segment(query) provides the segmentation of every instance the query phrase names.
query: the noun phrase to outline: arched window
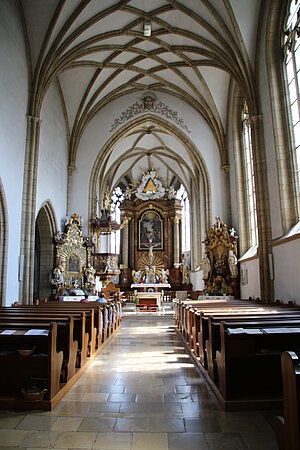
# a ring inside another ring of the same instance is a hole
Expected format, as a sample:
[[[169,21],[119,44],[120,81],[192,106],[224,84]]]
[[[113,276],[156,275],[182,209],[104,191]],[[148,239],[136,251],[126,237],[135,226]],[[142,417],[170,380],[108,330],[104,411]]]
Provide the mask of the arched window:
[[[120,205],[123,201],[124,199],[124,195],[122,189],[118,186],[113,192],[112,196],[111,197],[111,209],[112,219],[119,223],[120,223],[121,218],[120,211]],[[116,232],[111,234],[111,253],[114,253],[119,254],[120,252],[120,229]]]
[[[182,252],[189,251],[190,251],[190,205],[187,193],[183,185],[181,185],[179,190],[177,192],[176,198],[180,200],[181,201],[182,211],[182,246]]]
[[[300,45],[300,0],[292,0],[290,2],[283,32],[284,65],[284,69],[286,86],[286,94],[288,108],[290,128],[291,142],[293,153],[293,162],[295,177],[295,182],[296,196],[298,203],[298,218],[300,218],[300,202],[299,198],[300,194],[300,112],[300,88],[299,90],[300,82]]]
[[[252,247],[258,244],[257,214],[256,205],[256,198],[255,185],[253,163],[252,138],[251,140],[251,125],[249,119],[248,106],[245,100],[244,102],[242,114],[243,138],[243,150],[245,169],[245,176],[247,193],[248,209],[248,218],[249,228],[250,246]]]

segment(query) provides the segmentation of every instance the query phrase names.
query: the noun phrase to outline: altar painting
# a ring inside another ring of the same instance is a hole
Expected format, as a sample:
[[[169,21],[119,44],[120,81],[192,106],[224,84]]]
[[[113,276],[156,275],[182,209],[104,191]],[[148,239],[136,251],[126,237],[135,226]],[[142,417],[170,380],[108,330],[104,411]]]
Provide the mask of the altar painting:
[[[161,216],[158,212],[152,210],[148,210],[140,216],[138,223],[138,250],[149,250],[150,246],[157,250],[163,250],[164,246],[163,235],[163,220]]]

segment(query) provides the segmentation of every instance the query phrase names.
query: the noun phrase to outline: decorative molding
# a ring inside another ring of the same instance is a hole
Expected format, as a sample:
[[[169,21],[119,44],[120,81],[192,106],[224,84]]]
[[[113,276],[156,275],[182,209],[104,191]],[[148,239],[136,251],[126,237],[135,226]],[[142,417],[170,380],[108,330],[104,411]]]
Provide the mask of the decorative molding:
[[[111,132],[117,128],[120,125],[126,122],[136,116],[140,114],[151,112],[162,115],[176,123],[176,124],[189,133],[192,133],[185,124],[183,119],[178,117],[178,112],[171,109],[164,103],[160,101],[155,101],[155,97],[149,95],[143,97],[142,101],[137,101],[126,109],[126,111],[123,111],[120,116],[116,118],[109,131]]]

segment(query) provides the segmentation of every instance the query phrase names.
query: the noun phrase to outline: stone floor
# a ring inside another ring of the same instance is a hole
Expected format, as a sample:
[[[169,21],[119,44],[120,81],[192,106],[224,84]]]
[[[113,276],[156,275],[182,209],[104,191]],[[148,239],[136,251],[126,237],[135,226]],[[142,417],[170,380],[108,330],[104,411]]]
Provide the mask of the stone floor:
[[[210,450],[229,449],[276,450],[277,446],[272,429],[272,422],[275,411],[263,412],[254,411],[248,412],[224,413],[206,382],[193,365],[174,330],[172,316],[148,315],[127,316],[123,319],[121,330],[52,412],[31,411],[26,413],[8,412],[0,412],[0,448],[26,449],[49,448],[53,449],[168,450]]]

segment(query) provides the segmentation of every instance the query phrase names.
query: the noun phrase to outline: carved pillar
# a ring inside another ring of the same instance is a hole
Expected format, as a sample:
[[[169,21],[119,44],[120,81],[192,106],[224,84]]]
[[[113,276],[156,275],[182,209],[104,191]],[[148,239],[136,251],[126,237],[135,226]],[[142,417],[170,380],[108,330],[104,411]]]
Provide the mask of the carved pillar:
[[[27,115],[27,122],[24,174],[22,204],[21,232],[20,253],[20,272],[19,299],[20,303],[27,304],[32,303],[33,299],[34,260],[35,228],[36,196],[37,173],[40,131],[41,122],[39,117],[28,116]]]
[[[173,250],[174,258],[174,267],[177,268],[179,267],[180,263],[180,250],[179,231],[179,224],[180,220],[178,217],[174,217],[174,252]]]
[[[273,283],[270,278],[269,255],[269,244],[271,240],[271,226],[268,181],[266,158],[265,153],[263,131],[263,119],[262,115],[252,116],[251,121],[254,167],[254,173],[256,193],[258,229],[258,251],[260,272],[261,297],[263,302],[271,302],[273,299]]]

